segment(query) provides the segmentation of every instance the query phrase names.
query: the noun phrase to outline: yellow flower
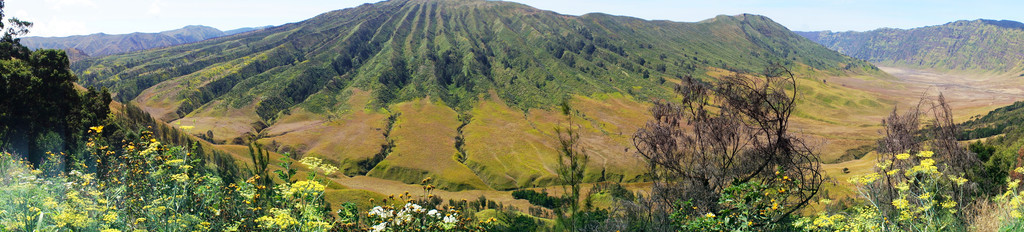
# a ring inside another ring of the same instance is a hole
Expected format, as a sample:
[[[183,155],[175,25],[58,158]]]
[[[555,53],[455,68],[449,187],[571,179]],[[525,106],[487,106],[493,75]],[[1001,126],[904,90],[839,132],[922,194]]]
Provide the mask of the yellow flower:
[[[716,215],[710,212],[709,211],[706,215],[705,213],[705,216],[711,218],[715,218],[716,216]]]
[[[959,176],[957,176],[949,175],[950,180],[957,184],[959,186],[964,184],[968,181],[966,178]]]
[[[318,158],[314,157],[303,157],[300,161],[300,163],[304,164],[308,168],[313,169],[319,167],[322,162],[322,160]]]
[[[100,230],[100,232],[121,232],[120,230],[116,229],[102,229],[104,230]]]
[[[917,154],[918,157],[927,158],[929,158],[933,156],[934,152],[930,151],[922,151]]]
[[[1015,180],[1011,182],[1008,185],[1008,189],[1015,189],[1019,186],[1020,180]]]
[[[1014,210],[1010,212],[1010,216],[1013,218],[1017,219],[1022,217],[1021,213],[1019,211],[1015,210]]]
[[[323,171],[325,175],[330,175],[335,172],[338,171],[338,168],[332,165],[328,164],[322,164],[319,168]]]
[[[111,211],[112,212],[109,212],[103,216],[103,220],[107,222],[108,223],[112,223],[117,220],[118,216],[115,212]]]
[[[286,229],[293,225],[299,224],[298,220],[292,217],[289,210],[273,208],[269,212],[274,216],[263,216],[254,220],[262,225],[259,226],[266,228]]]
[[[884,160],[886,161],[881,162],[875,165],[879,168],[883,170],[887,169],[892,165],[892,161],[888,160]]]
[[[860,182],[865,185],[873,183],[876,180],[880,178],[880,175],[877,173],[871,173],[862,177]]]
[[[189,177],[187,174],[188,173],[182,173],[178,174],[175,174],[171,176],[172,179],[178,182],[184,182],[188,181]]]
[[[103,128],[105,127],[103,126],[95,126],[93,127],[89,127],[91,131],[94,131],[96,133],[102,133]]]
[[[897,199],[892,201],[892,205],[898,209],[904,209],[908,207],[909,207],[909,201],[908,201],[904,199]]]
[[[941,204],[943,208],[945,208],[947,209],[955,207],[957,203],[956,202],[951,200],[947,200]]]
[[[194,126],[180,126],[181,129],[185,131],[188,131],[194,128]]]
[[[165,164],[173,166],[176,166],[181,164],[185,162],[184,161],[183,159],[174,159],[166,162]]]
[[[1020,167],[1018,167],[1014,169],[1014,172],[1016,172],[1020,174],[1024,174],[1024,166]]]
[[[896,158],[900,160],[905,160],[909,158],[910,158],[910,154],[906,153],[900,153],[902,154],[898,154],[897,153]]]
[[[923,200],[930,199],[932,196],[930,192],[927,192],[923,194],[918,197],[918,198]]]

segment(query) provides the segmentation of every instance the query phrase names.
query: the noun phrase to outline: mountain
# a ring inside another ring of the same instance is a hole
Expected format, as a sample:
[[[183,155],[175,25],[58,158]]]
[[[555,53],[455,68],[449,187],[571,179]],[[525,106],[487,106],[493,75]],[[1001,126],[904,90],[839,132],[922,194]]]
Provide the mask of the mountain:
[[[1024,72],[1024,23],[1005,20],[1000,21],[980,19],[969,21],[957,21],[941,25],[907,29],[898,29],[886,28],[862,32],[833,32],[829,31],[813,32],[800,32],[799,34],[829,48],[854,57],[883,64],[951,70],[983,70],[1001,72]]]
[[[650,100],[672,98],[672,85],[688,75],[706,79],[761,72],[769,61],[782,63],[798,73],[801,85],[807,83],[808,104],[826,105],[838,102],[854,107],[879,104],[837,85],[828,87],[819,77],[880,74],[872,64],[834,52],[794,33],[766,17],[755,15],[721,16],[695,23],[653,21],[603,14],[568,16],[511,2],[467,0],[394,0],[329,12],[304,21],[243,34],[139,52],[88,59],[72,64],[83,85],[108,87],[121,101],[132,101],[161,120],[191,127],[214,142],[241,144],[253,139],[275,152],[320,157],[341,167],[344,173],[416,183],[429,176],[444,189],[511,189],[555,184],[558,140],[554,128],[566,124],[566,118],[556,106],[567,101],[583,134],[581,141],[592,157],[586,180],[643,181],[642,160],[631,152],[631,135],[647,121]],[[811,109],[800,113],[813,115],[823,111]]]
[[[258,30],[260,30],[272,27],[272,26],[267,25],[269,26],[253,27],[247,27],[230,30],[224,31],[225,36],[226,35],[231,35],[243,33]]]
[[[160,47],[164,47],[195,42],[218,37],[247,32],[267,28],[259,27],[241,28],[224,32],[212,27],[197,25],[192,25],[179,29],[155,33],[138,33],[111,35],[101,33],[89,35],[62,37],[26,37],[21,39],[22,44],[32,49],[46,48],[59,49],[76,49],[79,55],[92,56],[104,56]],[[75,56],[71,56],[75,62]]]

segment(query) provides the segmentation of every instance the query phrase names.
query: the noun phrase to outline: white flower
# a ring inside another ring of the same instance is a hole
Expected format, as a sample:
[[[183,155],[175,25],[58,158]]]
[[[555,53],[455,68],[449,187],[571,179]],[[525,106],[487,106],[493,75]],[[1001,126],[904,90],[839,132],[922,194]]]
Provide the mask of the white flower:
[[[412,215],[409,214],[404,210],[397,214],[394,221],[396,225],[401,225],[404,223],[411,222],[412,218]]]
[[[457,214],[451,214],[453,215],[448,215],[443,218],[442,222],[447,223],[456,223],[457,221]]]
[[[439,211],[435,209],[431,209],[431,210],[427,212],[427,215],[431,217],[438,218],[442,217],[441,216]]]
[[[368,214],[370,216],[377,216],[383,219],[387,219],[393,215],[393,211],[389,210],[386,210],[379,206],[377,206],[370,210]]]
[[[451,214],[447,215],[442,219],[442,223],[441,226],[446,230],[450,230],[455,227],[455,225],[458,221],[457,216],[458,216],[457,212],[456,214]]]
[[[381,232],[386,230],[386,226],[387,222],[382,222],[382,223],[372,226],[371,229],[372,232]]]
[[[415,204],[411,203],[407,203],[405,206],[405,210],[417,213],[422,213],[425,211],[422,206]]]

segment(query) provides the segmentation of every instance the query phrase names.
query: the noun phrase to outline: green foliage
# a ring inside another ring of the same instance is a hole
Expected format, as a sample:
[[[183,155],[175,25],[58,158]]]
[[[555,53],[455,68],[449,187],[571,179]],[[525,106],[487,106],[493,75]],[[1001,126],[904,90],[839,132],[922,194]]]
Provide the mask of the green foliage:
[[[782,185],[771,185],[756,181],[737,182],[724,189],[718,199],[720,209],[703,214],[696,213],[698,209],[688,201],[677,201],[675,211],[670,215],[681,231],[789,231],[793,230],[789,222],[792,217],[783,217],[788,210],[784,204],[787,191],[794,191]],[[791,179],[780,172],[776,172],[776,179],[781,182],[791,182],[796,180]]]
[[[963,128],[957,139],[968,140],[981,138],[985,138],[1009,132],[1018,128],[1024,123],[1024,102],[1015,102],[1014,104],[996,109],[988,113],[981,117],[975,117],[968,121],[959,125]]]
[[[144,132],[142,136],[120,147],[109,146],[106,138],[101,136],[104,127],[93,127],[86,150],[93,154],[101,154],[110,158],[106,160],[112,168],[97,172],[79,164],[65,164],[59,155],[50,153],[45,163],[37,168],[9,153],[0,153],[0,170],[6,175],[0,176],[0,231],[128,231],[145,230],[178,231],[327,231],[333,228],[348,231],[360,231],[380,229],[375,231],[406,231],[418,228],[422,230],[475,231],[488,231],[497,219],[476,221],[456,208],[437,209],[437,202],[426,208],[410,202],[397,210],[392,206],[377,207],[369,212],[359,212],[352,203],[342,204],[336,218],[328,213],[330,208],[324,197],[328,181],[324,176],[333,174],[338,169],[315,158],[305,158],[299,161],[309,172],[307,178],[292,182],[261,184],[261,177],[253,176],[245,181],[230,182],[220,178],[216,170],[208,168],[189,148],[167,146],[153,138],[153,134]],[[295,173],[289,164],[284,173]],[[65,172],[63,166],[70,166],[71,171]],[[407,194],[404,201],[414,201]],[[392,200],[392,204],[402,204]]]
[[[1021,194],[1019,186],[1021,180],[1017,179],[1010,182],[1006,191],[995,199],[997,206],[995,218],[989,220],[997,220],[1000,225],[999,231],[1017,231],[1024,230],[1024,206],[1024,195]],[[1024,174],[1024,168],[1018,168],[1014,170],[1015,174]]]
[[[518,199],[523,199],[528,200],[531,204],[541,206],[550,209],[554,209],[562,206],[562,199],[557,197],[549,196],[546,191],[544,192],[539,192],[532,190],[517,190],[512,192],[513,198]]]
[[[496,217],[496,222],[491,230],[492,231],[516,232],[521,231],[539,231],[544,225],[537,219],[530,216],[518,212],[501,210],[503,211],[497,211]]]
[[[84,146],[85,135],[89,126],[104,125],[108,123],[110,96],[106,89],[100,90],[90,88],[83,93],[76,90],[74,84],[77,79],[70,71],[67,57],[64,51],[43,49],[30,52],[13,37],[26,33],[31,24],[12,19],[0,43],[0,97],[0,137],[0,150],[8,150],[27,157],[29,161],[37,165],[41,163],[48,152],[75,154]],[[64,156],[69,163],[82,161],[69,159],[77,156]]]

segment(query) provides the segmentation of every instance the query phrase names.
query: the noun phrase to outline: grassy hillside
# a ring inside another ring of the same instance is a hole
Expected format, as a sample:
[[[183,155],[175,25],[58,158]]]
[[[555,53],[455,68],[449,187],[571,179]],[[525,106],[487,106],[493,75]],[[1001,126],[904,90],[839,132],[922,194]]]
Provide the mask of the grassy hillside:
[[[970,21],[958,21],[940,25],[908,29],[896,29],[886,28],[863,32],[801,32],[800,34],[827,47],[847,55],[870,61],[886,64],[947,70],[979,70],[1017,73],[1024,72],[1024,28],[1021,23],[1012,21],[999,21],[979,19]]]
[[[1020,129],[1020,125],[1024,122],[1024,102],[1017,102],[1011,105],[996,109],[982,116],[972,118],[968,121],[961,124],[962,131],[958,138],[964,140],[969,140],[989,137],[1006,133]]]
[[[84,60],[73,65],[84,85],[109,87],[119,100],[133,101],[164,121],[193,125],[199,134],[209,134],[221,144],[249,137],[294,156],[316,156],[339,165],[347,175],[366,175],[412,183],[430,175],[445,189],[507,189],[554,184],[552,168],[556,141],[553,128],[566,120],[552,107],[568,98],[584,131],[583,144],[593,156],[587,180],[640,181],[639,160],[630,150],[632,133],[647,120],[646,101],[672,97],[670,90],[679,77],[724,78],[735,73],[758,73],[770,62],[782,63],[793,69],[808,87],[806,103],[877,106],[873,95],[843,87],[824,85],[820,78],[857,75],[864,79],[883,75],[871,64],[834,52],[797,35],[766,17],[754,15],[721,16],[696,23],[653,21],[601,14],[569,16],[508,2],[464,0],[395,0],[330,12],[302,22],[178,46]],[[818,119],[846,111],[823,111],[804,108],[810,123],[857,127],[864,123]]]

